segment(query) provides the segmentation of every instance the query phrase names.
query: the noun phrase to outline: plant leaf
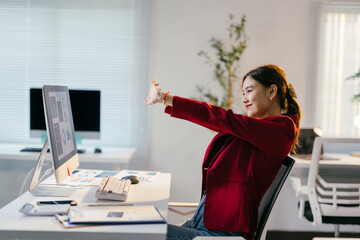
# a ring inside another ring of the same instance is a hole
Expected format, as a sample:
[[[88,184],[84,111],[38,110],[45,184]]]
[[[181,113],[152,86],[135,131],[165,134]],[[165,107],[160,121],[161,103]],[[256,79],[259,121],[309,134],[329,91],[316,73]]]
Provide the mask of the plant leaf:
[[[357,93],[359,94],[355,94],[352,98],[352,101],[355,102],[360,102],[360,93]]]
[[[247,46],[248,38],[245,33],[246,18],[244,14],[239,21],[236,21],[233,14],[229,14],[230,23],[227,29],[229,32],[229,40],[223,42],[223,41],[212,36],[209,41],[210,46],[214,51],[214,57],[206,52],[201,50],[198,54],[206,59],[206,63],[212,63],[214,66],[214,80],[218,81],[224,93],[220,104],[220,100],[217,97],[210,93],[210,90],[206,91],[204,87],[197,86],[197,89],[204,99],[205,97],[209,103],[223,107],[225,109],[232,108],[228,104],[228,99],[233,99],[233,93],[228,90],[233,82],[240,80],[238,76],[239,63],[242,55]],[[229,47],[225,47],[224,43],[229,44]]]

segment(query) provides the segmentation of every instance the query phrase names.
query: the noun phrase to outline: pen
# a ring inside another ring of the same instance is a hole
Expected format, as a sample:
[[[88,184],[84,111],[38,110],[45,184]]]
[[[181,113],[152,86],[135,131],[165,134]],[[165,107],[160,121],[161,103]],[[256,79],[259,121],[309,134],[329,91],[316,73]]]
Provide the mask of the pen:
[[[133,204],[131,203],[84,203],[82,204],[78,204],[78,206],[86,206],[90,207],[103,206],[133,206]]]

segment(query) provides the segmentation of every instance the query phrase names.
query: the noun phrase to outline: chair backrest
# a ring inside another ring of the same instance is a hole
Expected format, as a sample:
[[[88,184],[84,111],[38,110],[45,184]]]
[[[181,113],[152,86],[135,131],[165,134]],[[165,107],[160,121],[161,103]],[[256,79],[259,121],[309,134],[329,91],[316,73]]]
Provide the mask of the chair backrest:
[[[360,144],[360,138],[325,138],[317,137],[315,140],[312,155],[307,184],[309,201],[313,218],[313,225],[322,225],[322,216],[359,216],[360,203],[359,199],[360,195],[360,184],[338,183],[329,183],[319,176],[319,162],[322,148],[324,144]],[[355,208],[350,208],[352,204]],[[349,205],[347,206],[340,206],[342,205]]]
[[[270,215],[272,209],[281,190],[294,164],[295,160],[288,156],[287,156],[283,162],[281,167],[276,177],[264,195],[261,201],[259,209],[259,219],[258,224],[255,235],[255,240],[260,240],[262,236],[268,219]]]

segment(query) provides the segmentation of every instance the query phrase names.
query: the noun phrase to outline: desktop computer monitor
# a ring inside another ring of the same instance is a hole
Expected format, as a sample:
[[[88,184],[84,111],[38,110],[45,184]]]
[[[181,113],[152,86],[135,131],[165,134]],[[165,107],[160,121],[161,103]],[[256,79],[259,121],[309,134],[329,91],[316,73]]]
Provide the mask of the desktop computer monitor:
[[[32,181],[30,185],[30,192],[34,195],[59,196],[65,196],[70,195],[74,190],[70,188],[60,187],[39,186],[38,180],[40,177],[41,169],[44,164],[44,160],[47,148],[50,146],[50,151],[52,155],[53,168],[55,171],[57,186],[79,166],[79,159],[77,151],[72,112],[68,88],[65,86],[54,86],[44,85],[42,90],[47,134],[47,138],[39,157],[37,165],[34,172]]]
[[[69,92],[74,123],[74,126],[76,135],[82,139],[100,139],[100,112],[101,92],[98,90],[80,90],[70,89]],[[46,133],[46,129],[44,113],[42,88],[30,88],[30,137],[41,137],[41,135]]]
[[[79,166],[79,160],[77,152],[76,141],[75,137],[73,120],[69,95],[67,87],[63,86],[48,86],[46,84],[43,88],[43,94],[45,115],[47,134],[50,147],[50,152],[52,153],[53,161],[57,183],[59,184]]]

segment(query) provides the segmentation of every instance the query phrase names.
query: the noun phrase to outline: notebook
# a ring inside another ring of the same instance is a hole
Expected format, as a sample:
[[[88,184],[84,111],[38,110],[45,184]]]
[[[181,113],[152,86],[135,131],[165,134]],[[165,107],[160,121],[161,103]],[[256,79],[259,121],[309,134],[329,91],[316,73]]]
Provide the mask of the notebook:
[[[149,205],[144,206],[98,206],[94,207],[82,206],[75,206],[70,208],[68,215],[68,222],[71,224],[134,224],[163,223],[167,222],[157,209],[156,207]]]

